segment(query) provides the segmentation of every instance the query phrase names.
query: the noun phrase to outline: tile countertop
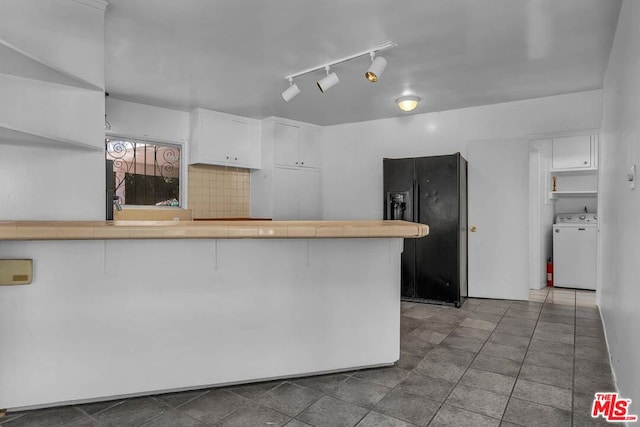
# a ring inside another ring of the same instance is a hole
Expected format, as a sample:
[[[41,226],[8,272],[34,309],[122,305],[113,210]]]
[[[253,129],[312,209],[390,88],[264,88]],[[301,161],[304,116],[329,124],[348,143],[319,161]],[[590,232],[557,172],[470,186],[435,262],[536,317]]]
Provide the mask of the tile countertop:
[[[429,230],[428,225],[402,221],[196,221],[28,221],[0,221],[0,240],[98,240],[121,239],[187,239],[210,238],[332,238],[416,238],[426,236]]]

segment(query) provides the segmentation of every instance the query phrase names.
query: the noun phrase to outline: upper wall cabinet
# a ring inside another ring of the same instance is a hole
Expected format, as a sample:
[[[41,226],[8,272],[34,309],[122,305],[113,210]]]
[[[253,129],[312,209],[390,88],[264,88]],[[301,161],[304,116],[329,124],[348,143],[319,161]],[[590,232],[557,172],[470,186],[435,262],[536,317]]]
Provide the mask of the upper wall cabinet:
[[[598,150],[598,135],[594,133],[589,134],[571,135],[566,136],[556,137],[552,138],[552,170],[596,169],[598,166],[598,160],[597,156]]]
[[[273,122],[274,152],[274,163],[278,166],[306,167],[311,168],[320,168],[321,163],[320,142],[320,136],[321,128],[313,125],[296,123],[297,124],[275,121]]]
[[[190,164],[205,164],[240,167],[254,169],[260,169],[261,131],[261,126],[259,121],[243,117],[231,115],[203,109],[196,109],[191,112],[191,119]]]

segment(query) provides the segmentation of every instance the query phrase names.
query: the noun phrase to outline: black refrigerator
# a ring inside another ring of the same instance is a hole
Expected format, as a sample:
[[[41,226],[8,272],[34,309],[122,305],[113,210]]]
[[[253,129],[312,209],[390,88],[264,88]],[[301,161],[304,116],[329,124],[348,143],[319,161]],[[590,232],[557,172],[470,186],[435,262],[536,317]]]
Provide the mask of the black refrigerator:
[[[402,260],[401,295],[404,300],[444,304],[452,304],[459,307],[467,296],[467,162],[459,153],[450,155],[395,159],[383,158],[384,184],[384,220],[403,220],[421,223],[429,225],[429,234],[425,237],[417,239],[405,239]]]
[[[106,220],[113,220],[114,216],[113,212],[116,186],[115,183],[115,179],[113,167],[114,161],[112,160],[106,160],[105,169],[106,193],[105,201],[106,207]]]

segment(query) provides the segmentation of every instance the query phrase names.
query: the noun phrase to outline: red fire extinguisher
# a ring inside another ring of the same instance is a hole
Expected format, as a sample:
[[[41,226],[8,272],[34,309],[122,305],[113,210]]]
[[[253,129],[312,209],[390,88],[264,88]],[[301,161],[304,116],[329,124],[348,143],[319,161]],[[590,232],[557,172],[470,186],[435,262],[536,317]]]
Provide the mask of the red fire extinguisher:
[[[553,265],[551,257],[550,256],[547,260],[546,268],[547,276],[547,286],[553,286]]]

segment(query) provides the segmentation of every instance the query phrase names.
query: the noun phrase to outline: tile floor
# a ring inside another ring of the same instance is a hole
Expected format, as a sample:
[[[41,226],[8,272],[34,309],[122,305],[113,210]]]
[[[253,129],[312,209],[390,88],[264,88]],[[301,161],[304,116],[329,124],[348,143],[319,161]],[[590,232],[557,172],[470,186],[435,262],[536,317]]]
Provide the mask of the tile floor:
[[[607,425],[602,419],[592,420],[588,414],[595,391],[614,391],[602,327],[593,292],[558,289],[531,291],[531,301],[517,301],[470,299],[459,309],[448,307],[403,302],[401,324],[401,358],[396,366],[329,375],[161,395],[7,414],[0,421],[3,427],[34,426],[150,426],[286,426],[290,427],[387,426],[572,426]]]

